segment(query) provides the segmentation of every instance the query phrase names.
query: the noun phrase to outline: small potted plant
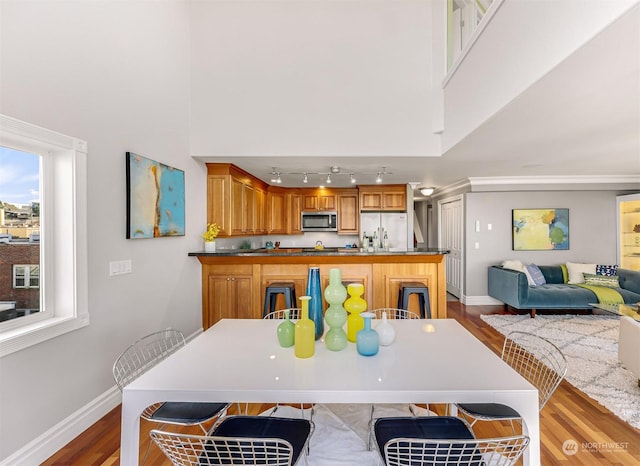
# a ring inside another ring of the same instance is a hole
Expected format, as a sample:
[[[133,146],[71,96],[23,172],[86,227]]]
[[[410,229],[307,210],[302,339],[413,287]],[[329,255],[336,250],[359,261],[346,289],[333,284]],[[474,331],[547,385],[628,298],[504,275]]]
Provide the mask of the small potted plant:
[[[219,233],[220,228],[216,223],[207,224],[207,229],[202,235],[203,241],[204,239],[205,252],[215,252],[216,248],[215,244],[215,240]]]

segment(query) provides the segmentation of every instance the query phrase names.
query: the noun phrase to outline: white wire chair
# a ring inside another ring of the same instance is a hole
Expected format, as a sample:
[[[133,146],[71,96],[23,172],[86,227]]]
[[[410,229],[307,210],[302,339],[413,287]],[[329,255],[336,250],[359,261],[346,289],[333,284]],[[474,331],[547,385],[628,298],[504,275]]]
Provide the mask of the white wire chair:
[[[388,319],[420,319],[420,316],[416,313],[407,310],[396,308],[379,308],[368,312],[375,313],[375,319],[382,319],[383,312],[386,312]]]
[[[301,309],[297,308],[290,308],[286,309],[276,310],[265,315],[262,319],[274,319],[281,320],[285,319],[286,313],[288,310],[289,314],[289,318],[292,320],[298,320],[300,317]]]
[[[525,332],[511,332],[506,337],[503,345],[502,359],[538,389],[539,409],[542,409],[567,373],[567,361],[560,349],[547,339]],[[518,412],[505,405],[493,403],[460,403],[456,405],[461,415],[471,422],[472,427],[478,420],[491,421],[510,421],[514,433],[516,432],[513,421],[521,422],[521,418]]]
[[[113,376],[118,387],[122,391],[124,387],[185,345],[184,335],[180,331],[173,329],[166,329],[146,336],[135,342],[120,354],[113,366]],[[164,424],[188,425],[198,425],[205,434],[208,430],[203,424],[216,418],[221,419],[225,414],[230,403],[161,402],[149,406],[142,412],[141,417],[147,420]]]
[[[521,457],[530,440],[528,436],[522,435],[498,438],[476,439],[468,423],[460,418],[444,416],[426,417],[382,418],[377,421],[374,428],[378,450],[387,466],[442,466],[446,465],[465,466],[489,465],[494,466],[512,466]]]
[[[286,318],[286,314],[288,311],[290,320],[295,321],[299,319],[301,314],[301,308],[287,308],[273,311],[265,315],[262,319],[269,320],[283,320]],[[303,403],[300,404],[301,415],[304,417],[305,408]],[[279,408],[280,404],[276,404],[272,411],[275,412]],[[313,406],[312,404],[310,417],[313,418]]]
[[[175,466],[216,465],[253,465],[290,466],[296,464],[302,455],[306,465],[308,442],[314,426],[309,420],[256,416],[231,416],[224,419],[210,435],[194,435],[164,432],[160,430],[153,430],[149,433],[152,439],[172,462]]]

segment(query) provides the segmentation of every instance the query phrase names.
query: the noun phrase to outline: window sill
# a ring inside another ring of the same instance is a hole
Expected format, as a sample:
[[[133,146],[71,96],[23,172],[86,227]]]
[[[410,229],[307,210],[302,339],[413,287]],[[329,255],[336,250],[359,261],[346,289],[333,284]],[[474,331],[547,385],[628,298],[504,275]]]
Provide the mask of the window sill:
[[[77,317],[63,317],[46,319],[30,325],[19,327],[13,330],[4,332],[0,335],[0,358],[29,347],[64,334],[89,325],[89,314],[84,314]]]

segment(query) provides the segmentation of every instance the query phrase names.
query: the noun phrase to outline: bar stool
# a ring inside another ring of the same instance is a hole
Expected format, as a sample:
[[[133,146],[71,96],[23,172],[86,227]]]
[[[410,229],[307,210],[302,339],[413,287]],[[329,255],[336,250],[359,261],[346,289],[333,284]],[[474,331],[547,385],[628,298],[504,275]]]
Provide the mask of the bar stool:
[[[266,287],[263,313],[263,317],[269,313],[276,310],[276,303],[278,295],[281,294],[284,296],[285,304],[285,308],[291,308],[296,307],[297,299],[295,289],[295,284],[292,282],[278,282],[276,283],[272,283]]]
[[[408,305],[410,294],[417,294],[419,299],[420,311],[421,318],[431,318],[431,311],[428,291],[428,287],[422,283],[418,282],[401,282],[398,295],[398,302],[397,307],[400,309],[408,310]]]

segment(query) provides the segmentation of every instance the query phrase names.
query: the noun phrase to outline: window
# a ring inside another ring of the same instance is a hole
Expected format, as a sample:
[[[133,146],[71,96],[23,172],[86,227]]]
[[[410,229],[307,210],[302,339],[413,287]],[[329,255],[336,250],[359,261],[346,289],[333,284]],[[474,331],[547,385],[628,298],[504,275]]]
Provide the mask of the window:
[[[0,277],[8,275],[9,288],[14,289],[17,297],[2,297],[6,290],[0,287],[0,301],[20,307],[18,296],[21,292],[30,298],[23,299],[23,309],[14,309],[17,318],[0,321],[0,357],[88,325],[89,317],[87,306],[86,169],[86,142],[0,114],[0,146],[29,155],[35,155],[39,164],[39,198],[31,199],[30,207],[13,212],[17,222],[30,226],[16,235],[0,230],[4,235],[0,244],[0,267],[4,266],[10,245],[19,244],[22,250],[7,269],[0,270]],[[0,174],[7,173],[3,166]]]
[[[13,288],[39,288],[39,265],[13,265]]]

